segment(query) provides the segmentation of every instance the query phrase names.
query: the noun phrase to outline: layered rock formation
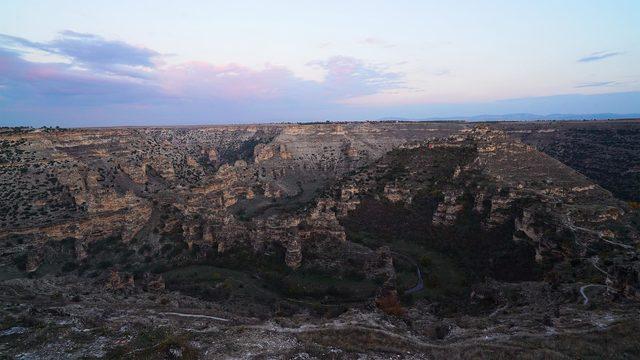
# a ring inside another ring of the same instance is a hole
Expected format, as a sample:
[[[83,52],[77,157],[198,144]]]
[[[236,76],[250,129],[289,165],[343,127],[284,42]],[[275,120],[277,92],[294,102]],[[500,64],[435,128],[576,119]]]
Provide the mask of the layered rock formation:
[[[86,258],[85,249],[95,240],[118,236],[126,244],[138,235],[138,240],[145,241],[150,232],[161,235],[176,230],[166,222],[178,224],[190,250],[194,244],[217,242],[219,232],[244,230],[249,227],[264,227],[267,221],[258,219],[250,226],[238,221],[238,213],[248,214],[252,217],[269,212],[270,208],[293,201],[306,202],[329,180],[374,160],[393,147],[410,140],[421,139],[450,133],[457,127],[432,124],[374,125],[366,124],[214,127],[191,129],[114,129],[47,131],[24,131],[4,134],[2,140],[6,155],[0,175],[3,193],[8,197],[1,222],[0,237],[30,236],[29,253],[37,253],[44,243],[71,238],[76,239],[76,261]],[[328,234],[335,233],[327,221],[310,215],[308,220]],[[240,236],[256,243],[258,237],[271,238],[267,228]],[[287,260],[294,267],[299,265],[299,252],[292,250]],[[167,206],[174,209],[169,218],[160,223],[157,218]],[[35,271],[40,256],[29,255],[29,270]],[[299,246],[297,241],[283,239],[279,241],[293,249]],[[292,221],[285,216],[283,222],[287,224],[302,220]],[[276,231],[284,231],[291,226],[283,225]],[[228,248],[229,244],[219,244],[220,249]]]
[[[43,315],[56,329],[75,324],[59,336],[66,352],[81,333],[98,340],[110,338],[110,351],[151,337],[141,323],[168,325],[190,339],[197,333],[205,344],[238,344],[238,330],[270,343],[260,349],[273,347],[285,333],[292,344],[308,344],[322,357],[333,356],[334,347],[371,350],[371,337],[390,343],[374,351],[410,351],[423,357],[433,351],[441,355],[462,343],[485,350],[495,345],[490,354],[505,357],[521,355],[522,338],[544,348],[558,349],[563,343],[554,332],[570,337],[588,330],[619,333],[615,326],[635,324],[640,294],[638,211],[577,171],[520,140],[503,123],[491,126],[461,123],[348,123],[336,124],[240,126],[168,128],[45,130],[22,129],[0,132],[0,192],[4,199],[0,220],[0,295],[7,305],[0,309],[10,322],[47,307]],[[23,343],[37,343],[48,327],[21,322],[26,337],[1,347],[18,356]],[[111,329],[92,326],[98,307]],[[109,354],[116,357],[142,350],[133,349]],[[336,317],[344,321],[309,326]],[[175,344],[177,340],[164,339],[159,344]],[[581,349],[564,350],[579,357]],[[229,319],[229,328],[217,327]],[[554,132],[536,132],[536,137]]]

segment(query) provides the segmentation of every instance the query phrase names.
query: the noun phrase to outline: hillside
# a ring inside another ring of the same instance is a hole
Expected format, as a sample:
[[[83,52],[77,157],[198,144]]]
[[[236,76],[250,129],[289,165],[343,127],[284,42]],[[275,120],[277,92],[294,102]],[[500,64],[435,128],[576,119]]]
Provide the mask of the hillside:
[[[627,201],[635,199],[627,184],[607,177],[636,162],[631,143],[640,133],[637,121],[598,128],[579,124],[500,123],[488,125],[457,123],[366,123],[200,127],[191,128],[15,129],[1,132],[0,191],[3,198],[0,225],[1,352],[14,356],[90,358],[213,357],[221,353],[231,357],[251,353],[260,358],[306,353],[311,357],[387,358],[391,353],[404,356],[553,357],[589,357],[613,349],[624,357],[640,356],[634,333],[639,328],[640,272],[640,214]],[[599,166],[605,157],[615,159]]]

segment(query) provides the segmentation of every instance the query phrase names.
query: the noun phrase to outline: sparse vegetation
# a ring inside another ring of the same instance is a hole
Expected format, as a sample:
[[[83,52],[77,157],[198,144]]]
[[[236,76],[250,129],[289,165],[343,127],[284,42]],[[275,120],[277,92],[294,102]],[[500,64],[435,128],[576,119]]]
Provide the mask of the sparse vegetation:
[[[3,255],[0,295],[7,300],[0,311],[0,346],[11,356],[39,356],[47,351],[54,356],[120,358],[194,358],[226,354],[233,358],[250,348],[258,355],[292,357],[302,351],[318,358],[353,355],[350,351],[383,354],[411,352],[417,356],[466,347],[488,351],[481,355],[520,355],[512,341],[526,342],[545,356],[558,345],[571,354],[591,354],[568,347],[561,338],[616,330],[615,324],[627,324],[636,311],[633,298],[638,286],[634,237],[640,228],[640,210],[633,198],[625,205],[568,168],[523,145],[484,128],[456,133],[465,124],[387,123],[341,124],[339,137],[334,124],[292,128],[290,134],[275,126],[176,129],[157,128],[22,132],[0,135],[0,219],[0,249]],[[570,136],[592,136],[609,148],[636,133],[620,131],[611,142],[587,131]],[[254,160],[256,145],[267,151],[263,159]],[[637,347],[624,345],[631,356]]]

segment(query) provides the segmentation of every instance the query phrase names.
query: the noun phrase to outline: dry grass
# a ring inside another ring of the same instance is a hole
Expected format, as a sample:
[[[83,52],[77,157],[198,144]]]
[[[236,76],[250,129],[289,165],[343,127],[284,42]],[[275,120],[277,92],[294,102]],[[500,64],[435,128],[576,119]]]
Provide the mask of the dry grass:
[[[406,316],[406,310],[401,304],[396,290],[383,290],[382,294],[376,298],[375,302],[377,307],[387,314],[395,316]]]

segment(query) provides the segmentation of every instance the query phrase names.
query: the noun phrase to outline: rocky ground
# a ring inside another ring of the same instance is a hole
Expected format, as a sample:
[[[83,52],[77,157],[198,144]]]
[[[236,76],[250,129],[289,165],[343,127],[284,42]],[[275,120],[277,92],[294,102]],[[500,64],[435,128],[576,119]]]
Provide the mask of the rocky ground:
[[[640,122],[491,124],[445,123],[364,123],[173,128],[74,129],[3,129],[0,133],[0,252],[0,353],[9,358],[511,358],[637,358],[640,354],[638,343],[640,286],[639,231],[640,219],[633,192],[621,181],[603,175],[630,174],[639,164],[630,143],[640,142]],[[608,150],[618,160],[596,166]]]
[[[172,292],[160,294],[136,293],[126,295],[95,291],[91,284],[83,284],[82,279],[64,278],[15,281],[3,284],[3,293],[10,289],[20,293],[28,288],[29,299],[19,297],[8,300],[3,296],[2,354],[19,358],[229,358],[417,358],[600,358],[603,354],[619,358],[636,358],[639,350],[635,334],[640,328],[638,308],[634,305],[595,300],[586,305],[576,299],[576,288],[549,289],[542,284],[486,284],[485,289],[501,287],[511,293],[495,307],[483,313],[448,316],[437,315],[432,303],[421,300],[409,307],[405,316],[391,316],[371,306],[356,306],[336,316],[322,316],[306,310],[293,316],[276,316],[266,319],[238,316],[218,308],[215,304]],[[595,292],[589,296],[600,296]]]

